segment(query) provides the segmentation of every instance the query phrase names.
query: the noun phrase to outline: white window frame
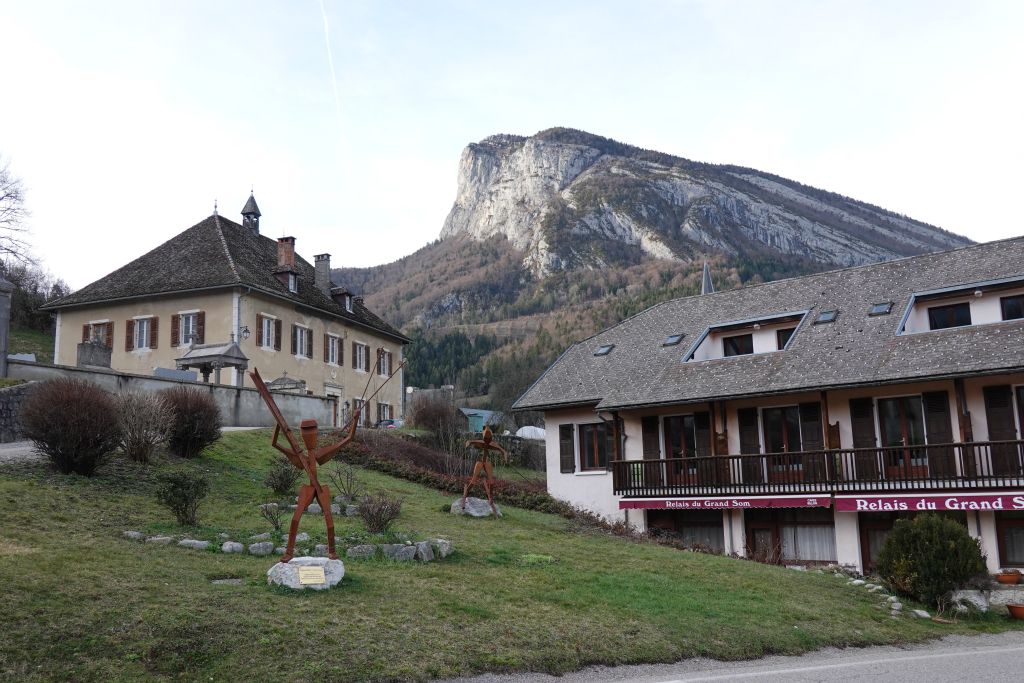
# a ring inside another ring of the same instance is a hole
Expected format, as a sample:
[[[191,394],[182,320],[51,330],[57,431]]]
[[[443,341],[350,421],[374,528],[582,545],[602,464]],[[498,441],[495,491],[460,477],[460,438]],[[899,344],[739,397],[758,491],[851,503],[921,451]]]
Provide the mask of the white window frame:
[[[369,352],[370,346],[363,342],[356,341],[356,356],[354,360],[356,372],[367,373],[366,367],[369,366]]]
[[[390,404],[382,403],[378,403],[378,421],[393,419],[391,413],[391,408]]]
[[[312,329],[300,324],[295,324],[294,328],[296,331],[296,358],[303,358],[308,359],[312,357]]]
[[[267,350],[275,350],[276,341],[275,334],[277,317],[265,314],[261,314],[263,327],[262,334],[262,344],[261,348]]]
[[[179,345],[189,345],[192,341],[192,336],[197,334],[198,316],[198,311],[178,312],[179,324]]]
[[[385,350],[385,351],[381,356],[381,361],[379,370],[378,374],[381,376],[389,376],[391,371],[390,364],[391,352]]]
[[[328,364],[336,366],[339,365],[339,351],[343,340],[339,336],[332,334],[328,334]]]
[[[133,318],[134,325],[133,338],[133,350],[140,351],[147,351],[150,349],[152,322],[152,316],[145,316]]]
[[[290,292],[297,292],[297,275],[294,273],[287,273],[287,279],[288,283],[287,285]]]
[[[93,320],[88,322],[89,330],[89,341],[98,344],[112,347],[113,341],[112,339],[108,340],[100,337],[98,333],[101,327],[105,334],[107,324],[112,323],[111,319],[102,319],[100,320]]]

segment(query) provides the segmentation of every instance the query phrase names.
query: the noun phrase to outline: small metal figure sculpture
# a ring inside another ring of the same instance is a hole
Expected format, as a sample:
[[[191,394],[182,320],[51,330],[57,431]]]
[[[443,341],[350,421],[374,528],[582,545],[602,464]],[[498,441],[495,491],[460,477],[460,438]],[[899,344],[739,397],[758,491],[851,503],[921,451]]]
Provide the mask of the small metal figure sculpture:
[[[496,451],[501,453],[505,462],[508,463],[508,453],[501,445],[492,442],[493,436],[490,426],[486,425],[483,431],[482,439],[466,441],[466,448],[475,448],[480,451],[480,455],[474,466],[472,475],[464,487],[464,494],[460,505],[464,511],[469,490],[476,483],[482,471],[485,475],[484,486],[488,500],[495,517],[499,516],[493,500],[491,488],[494,482],[493,473],[493,467],[488,457],[488,451]]]

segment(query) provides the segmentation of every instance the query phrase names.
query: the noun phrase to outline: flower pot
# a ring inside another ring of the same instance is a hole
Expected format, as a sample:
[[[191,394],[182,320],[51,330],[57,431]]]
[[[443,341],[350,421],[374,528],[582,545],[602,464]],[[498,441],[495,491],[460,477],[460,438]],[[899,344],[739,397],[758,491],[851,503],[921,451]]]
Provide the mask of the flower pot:
[[[1000,572],[994,576],[998,582],[1002,584],[1016,584],[1019,582],[1021,575],[1019,572]]]
[[[1024,620],[1024,604],[1011,604],[1006,605],[1010,615],[1013,619]]]

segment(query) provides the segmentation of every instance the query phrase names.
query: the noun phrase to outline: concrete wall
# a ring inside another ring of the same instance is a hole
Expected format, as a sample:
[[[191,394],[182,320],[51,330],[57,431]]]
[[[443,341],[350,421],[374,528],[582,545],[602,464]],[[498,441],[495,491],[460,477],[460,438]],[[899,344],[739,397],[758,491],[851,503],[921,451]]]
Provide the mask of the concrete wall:
[[[91,381],[112,392],[129,391],[153,392],[181,385],[195,387],[210,393],[219,408],[224,426],[273,426],[273,419],[258,392],[254,389],[201,383],[185,382],[98,369],[85,369],[67,366],[55,366],[13,361],[9,361],[9,376],[14,378],[41,381],[62,377],[69,377]],[[315,419],[322,426],[331,426],[336,402],[328,397],[274,393],[275,401],[292,427],[297,428],[301,419]]]
[[[0,389],[0,442],[5,443],[21,440],[21,422],[20,418],[21,408],[26,396],[33,386],[30,382]]]

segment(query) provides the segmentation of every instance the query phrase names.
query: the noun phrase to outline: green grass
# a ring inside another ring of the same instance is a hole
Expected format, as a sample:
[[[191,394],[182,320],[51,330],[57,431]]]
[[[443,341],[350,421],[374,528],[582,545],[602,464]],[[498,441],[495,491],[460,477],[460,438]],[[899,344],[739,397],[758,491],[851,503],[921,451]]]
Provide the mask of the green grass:
[[[398,531],[451,538],[457,553],[441,562],[397,565],[384,560],[348,561],[342,587],[325,593],[295,593],[265,585],[272,559],[144,545],[121,539],[124,529],[213,539],[222,531],[239,541],[269,529],[255,506],[274,498],[261,484],[272,458],[267,432],[234,432],[198,460],[171,464],[206,472],[212,492],[200,508],[201,528],[184,530],[152,498],[154,469],[113,459],[91,479],[53,474],[40,465],[0,465],[0,583],[4,600],[0,623],[0,680],[298,680],[308,677],[340,681],[422,679],[487,671],[536,670],[563,672],[588,664],[669,661],[700,655],[731,659],[800,652],[828,645],[855,646],[918,640],[952,632],[988,631],[1014,627],[1008,620],[994,616],[952,626],[889,617],[866,592],[830,575],[801,572],[571,530],[564,518],[506,507],[504,520],[458,518],[443,511],[453,497],[369,471],[360,473],[370,492],[383,489],[404,500]],[[320,543],[326,538],[322,519],[304,518],[300,527]],[[362,531],[358,520],[337,519],[337,536]],[[211,578],[243,578],[243,585],[211,585]]]
[[[9,334],[8,353],[35,353],[37,362],[44,363],[53,363],[54,335],[27,329],[20,329],[11,327]]]

